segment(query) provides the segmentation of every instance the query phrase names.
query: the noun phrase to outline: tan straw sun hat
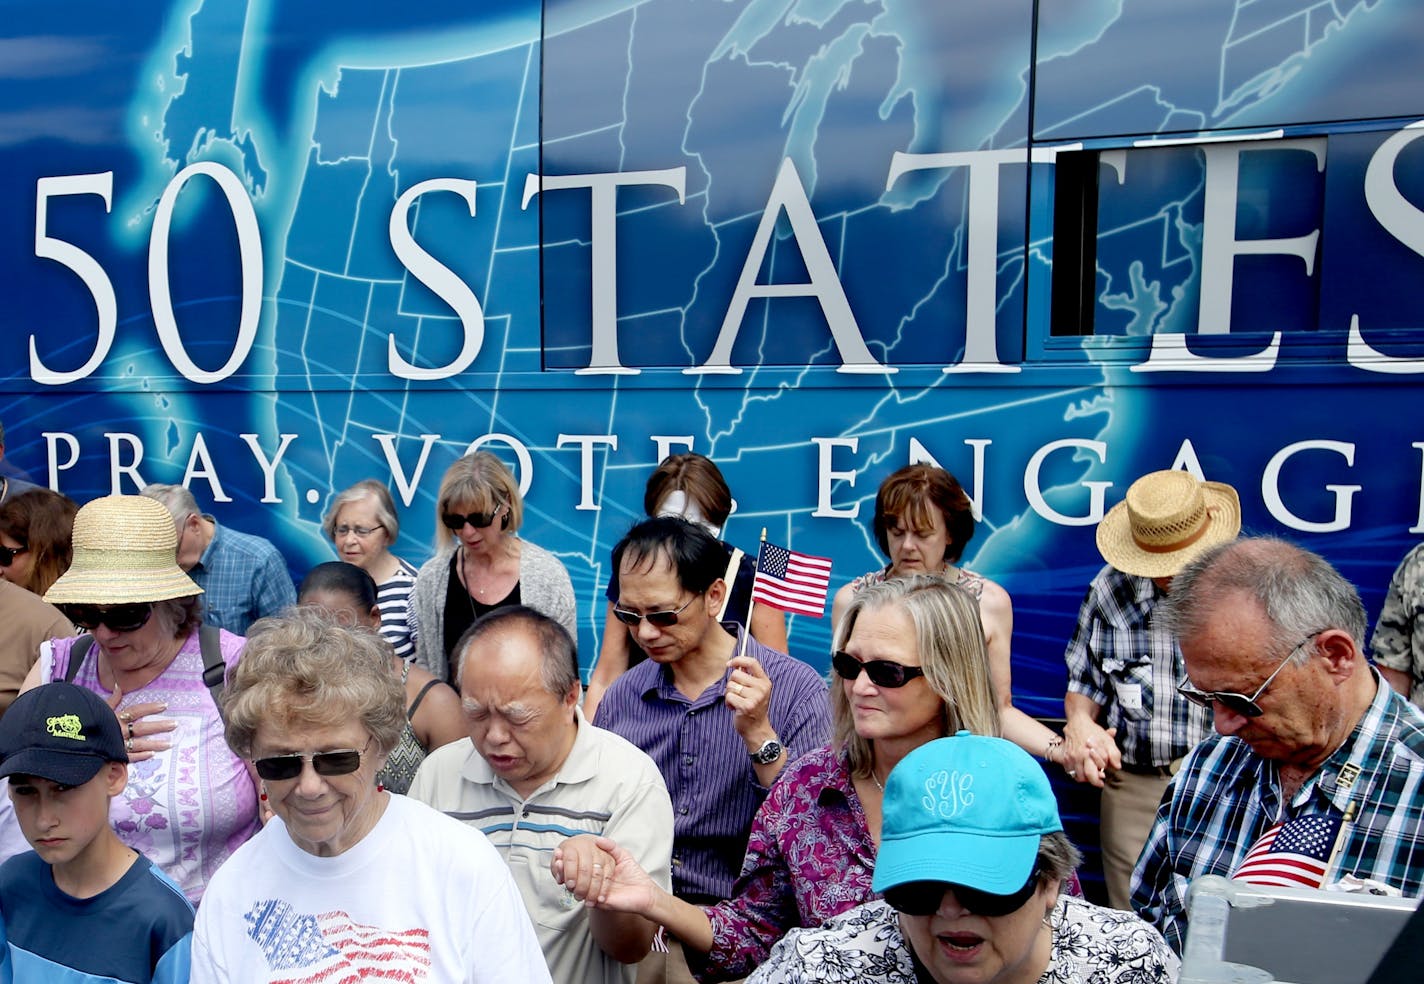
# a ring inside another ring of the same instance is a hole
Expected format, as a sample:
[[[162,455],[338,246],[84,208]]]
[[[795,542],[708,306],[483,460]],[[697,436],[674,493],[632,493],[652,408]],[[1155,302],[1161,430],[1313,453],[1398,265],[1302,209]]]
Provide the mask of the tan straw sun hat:
[[[201,588],[176,564],[177,535],[174,519],[165,506],[153,499],[138,495],[112,495],[93,500],[79,509],[73,524],[73,560],[70,568],[45,592],[44,599],[53,604],[86,604],[109,605],[161,601],[203,593]]]
[[[1184,471],[1168,470],[1146,474],[1130,485],[1124,500],[1112,508],[1097,526],[1096,540],[1100,553],[1111,566],[1125,573],[1149,578],[1174,577],[1188,562],[1212,546],[1235,539],[1241,528],[1240,498],[1230,485],[1203,481]]]

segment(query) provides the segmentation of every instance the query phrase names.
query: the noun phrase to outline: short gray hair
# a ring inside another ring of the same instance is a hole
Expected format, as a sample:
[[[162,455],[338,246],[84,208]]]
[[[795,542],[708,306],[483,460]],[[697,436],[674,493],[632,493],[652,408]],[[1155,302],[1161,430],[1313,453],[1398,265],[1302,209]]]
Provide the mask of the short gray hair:
[[[189,489],[180,485],[160,483],[151,483],[143,488],[140,494],[158,501],[168,509],[176,524],[180,523],[189,515],[196,514],[201,515],[201,511],[195,498]]]
[[[1319,555],[1276,537],[1253,537],[1217,546],[1192,561],[1175,577],[1162,608],[1163,625],[1182,639],[1203,631],[1224,595],[1241,592],[1254,600],[1270,622],[1281,646],[1292,645],[1326,628],[1342,629],[1362,646],[1366,633],[1367,617],[1357,589]],[[1298,662],[1309,658],[1307,654],[1299,654]]]
[[[462,678],[465,659],[473,644],[482,638],[502,633],[522,631],[532,636],[541,659],[540,670],[541,682],[545,690],[561,699],[576,685],[581,683],[574,641],[568,632],[560,623],[541,612],[523,605],[498,608],[480,617],[466,630],[454,647],[457,689]]]
[[[399,534],[400,524],[393,499],[387,485],[373,479],[366,479],[358,482],[339,493],[333,501],[322,522],[322,529],[330,540],[335,540],[336,517],[344,506],[369,498],[373,500],[377,520],[385,530],[390,543],[394,544]]]
[[[1040,882],[1054,878],[1060,882],[1060,891],[1069,878],[1082,863],[1082,855],[1063,831],[1058,831],[1042,835],[1036,863]]]

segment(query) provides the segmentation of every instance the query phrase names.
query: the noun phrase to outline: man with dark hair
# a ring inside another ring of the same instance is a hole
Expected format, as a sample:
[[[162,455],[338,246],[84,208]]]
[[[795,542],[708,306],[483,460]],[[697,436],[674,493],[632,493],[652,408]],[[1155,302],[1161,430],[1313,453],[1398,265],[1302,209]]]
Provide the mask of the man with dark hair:
[[[1424,713],[1395,693],[1366,660],[1359,641],[1365,636],[1365,613],[1356,590],[1319,556],[1278,539],[1242,539],[1206,552],[1177,575],[1162,611],[1177,636],[1189,677],[1178,689],[1189,700],[1211,709],[1217,734],[1204,739],[1188,756],[1161,808],[1134,874],[1133,905],[1180,953],[1187,928],[1185,907],[1188,884],[1206,873],[1252,880],[1270,857],[1288,853],[1297,884],[1322,887],[1346,878],[1377,881],[1413,897],[1424,893]]]
[[[618,598],[613,614],[628,627],[630,638],[649,657],[613,682],[599,706],[595,723],[627,738],[653,758],[667,783],[674,812],[672,893],[700,906],[729,897],[742,863],[752,819],[773,781],[790,759],[826,743],[830,729],[826,684],[810,666],[760,644],[735,623],[718,623],[716,616],[728,587],[723,578],[727,557],[719,542],[703,529],[680,518],[662,517],[636,524],[614,550],[613,561],[618,573]],[[639,980],[689,981],[691,977],[678,946],[663,967],[646,967]]]
[[[671,805],[661,776],[650,758],[623,738],[588,724],[578,706],[581,688],[573,641],[561,624],[526,606],[510,606],[492,611],[475,622],[458,641],[454,654],[469,737],[434,750],[422,764],[407,794],[484,832],[508,863],[532,917],[554,984],[632,984],[636,962],[647,954],[656,928],[638,916],[583,907],[550,873],[549,862],[555,850],[590,869],[604,855],[592,843],[597,836],[610,837],[625,845],[661,885],[668,886],[673,827]]]

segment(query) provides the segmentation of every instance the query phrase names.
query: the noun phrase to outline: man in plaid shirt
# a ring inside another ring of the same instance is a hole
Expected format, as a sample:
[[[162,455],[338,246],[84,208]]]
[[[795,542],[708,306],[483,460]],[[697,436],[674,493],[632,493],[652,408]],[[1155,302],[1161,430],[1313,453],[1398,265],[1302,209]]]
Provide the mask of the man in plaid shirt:
[[[1189,679],[1181,689],[1191,699],[1211,706],[1216,732],[1191,752],[1161,808],[1134,874],[1132,904],[1180,953],[1187,929],[1185,906],[1188,883],[1205,873],[1231,877],[1258,838],[1274,823],[1312,814],[1347,818],[1325,884],[1349,875],[1376,880],[1417,898],[1424,889],[1424,713],[1395,693],[1368,663],[1361,648],[1367,621],[1357,592],[1324,559],[1278,539],[1244,539],[1208,552],[1178,574],[1162,612],[1178,639]]]
[[[1240,528],[1239,498],[1231,486],[1201,480],[1183,471],[1158,471],[1139,478],[1097,526],[1097,546],[1107,564],[1091,582],[1064,658],[1068,668],[1063,760],[1070,777],[1103,787],[1101,815],[1102,858],[1109,903],[1120,910],[1129,908],[1131,874],[1171,778],[1185,756],[1210,730],[1210,713],[1180,696],[1174,689],[1186,673],[1173,633],[1154,622],[1154,613],[1169,591],[1173,576],[1191,560],[1212,547],[1236,538]]]

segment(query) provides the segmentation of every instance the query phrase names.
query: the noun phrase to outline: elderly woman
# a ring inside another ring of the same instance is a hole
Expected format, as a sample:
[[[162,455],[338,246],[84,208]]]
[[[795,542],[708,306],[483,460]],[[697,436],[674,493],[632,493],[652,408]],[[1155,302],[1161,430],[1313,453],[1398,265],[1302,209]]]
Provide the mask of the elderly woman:
[[[358,482],[337,495],[323,521],[323,530],[331,539],[340,559],[367,572],[377,585],[377,600],[381,615],[380,634],[389,642],[402,660],[414,660],[418,627],[409,603],[417,572],[415,566],[390,552],[398,538],[400,526],[393,499],[387,486],[370,478]]]
[[[935,574],[965,590],[978,601],[988,652],[991,679],[1001,719],[1003,736],[1029,751],[1072,769],[1062,755],[1063,738],[1012,705],[1011,641],[1013,613],[1010,597],[1002,587],[973,571],[956,566],[975,529],[970,500],[954,476],[942,468],[918,463],[892,473],[878,489],[872,529],[877,542],[891,562],[885,567],[856,578],[836,592],[832,608],[832,625],[838,624],[851,600],[866,586],[913,574]],[[1083,769],[1068,773],[1076,780]],[[1097,750],[1105,763],[1107,750]]]
[[[444,474],[437,497],[437,555],[420,568],[412,599],[421,633],[417,641],[417,661],[431,673],[459,688],[449,657],[460,637],[479,616],[501,607],[522,603],[556,620],[577,639],[575,602],[570,578],[563,564],[552,553],[516,535],[523,519],[523,503],[514,477],[498,458],[489,452],[477,451],[458,459]]]
[[[853,981],[868,984],[1068,984],[1074,982],[1153,984],[1175,981],[1179,962],[1157,931],[1133,914],[1102,908],[1060,892],[1080,856],[1064,834],[1053,793],[1040,765],[1006,740],[962,734],[925,744],[901,760],[886,782],[881,844],[873,886],[885,899],[856,907],[816,929],[795,930],[779,943],[747,984]]]
[[[459,982],[550,981],[531,923],[510,873],[495,849],[481,833],[416,801],[382,790],[374,780],[404,728],[404,693],[390,667],[390,647],[370,631],[339,626],[316,610],[297,608],[285,616],[261,620],[251,628],[245,657],[230,679],[224,699],[228,743],[253,765],[274,818],[214,877],[196,922],[192,952],[193,983],[283,980],[355,980],[377,975],[388,980]]]
[[[718,538],[734,506],[731,492],[718,466],[703,455],[689,452],[666,457],[651,474],[645,486],[644,507],[647,517],[678,516],[700,526]],[[780,652],[788,652],[785,614],[767,605],[752,607],[749,599],[755,574],[756,556],[747,554],[723,540],[719,540],[727,554],[727,572],[723,579],[729,588],[719,617],[745,625],[749,608],[752,612],[750,632],[757,641]],[[599,655],[591,673],[583,707],[586,716],[591,720],[606,688],[622,673],[645,658],[641,649],[630,644],[629,629],[614,616],[618,590],[616,570],[611,569],[603,634]]]
[[[196,905],[216,869],[258,829],[257,791],[246,765],[227,747],[215,694],[242,651],[243,638],[209,627],[201,628],[201,590],[176,564],[176,531],[170,513],[159,502],[143,496],[107,496],[87,503],[74,518],[74,562],[44,596],[87,634],[47,643],[27,678],[24,689],[53,680],[68,680],[108,698],[124,727],[131,762],[127,787],[111,804],[110,819],[120,838],[165,871]]]
[[[36,489],[16,495],[0,506],[0,577],[42,597],[69,566],[72,558],[72,533],[77,507],[67,496],[44,489]]]
[[[755,817],[741,874],[730,899],[709,907],[693,906],[654,886],[632,861],[605,847],[620,860],[608,884],[561,868],[556,855],[555,873],[601,906],[637,912],[670,930],[682,943],[692,969],[703,981],[742,977],[761,962],[781,935],[797,926],[812,926],[873,897],[871,881],[881,830],[883,780],[900,760],[928,741],[965,729],[992,736],[1000,726],[990,686],[983,635],[974,599],[938,578],[922,576],[898,579],[866,588],[851,601],[836,631],[833,667],[841,686],[831,688],[833,744],[805,754],[786,768]]]
[[[389,671],[399,679],[405,694],[405,724],[399,740],[387,756],[385,765],[375,778],[386,789],[403,795],[407,792],[418,768],[431,750],[468,736],[459,697],[452,688],[421,668],[400,660],[392,650]],[[321,564],[310,570],[298,589],[298,604],[316,608],[343,625],[363,627],[378,632],[383,624],[375,583],[368,572],[352,564],[336,561]]]

